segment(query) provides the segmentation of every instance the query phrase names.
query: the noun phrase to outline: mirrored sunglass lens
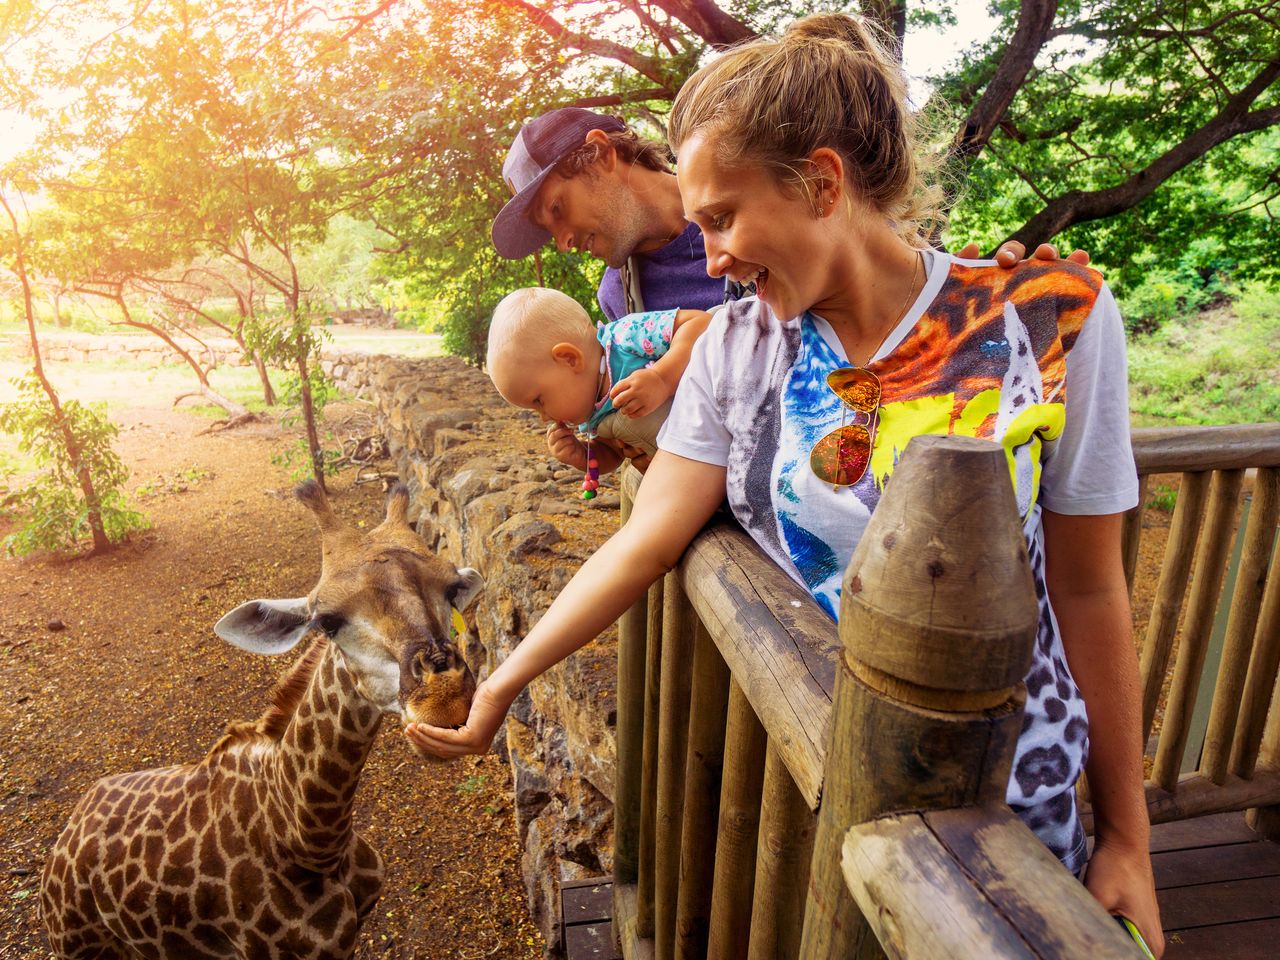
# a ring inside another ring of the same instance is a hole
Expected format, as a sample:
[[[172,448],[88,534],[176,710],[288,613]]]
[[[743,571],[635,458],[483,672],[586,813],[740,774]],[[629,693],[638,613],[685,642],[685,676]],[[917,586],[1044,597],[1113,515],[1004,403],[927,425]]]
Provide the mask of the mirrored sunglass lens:
[[[863,368],[851,367],[834,370],[826,376],[828,386],[846,403],[857,410],[869,413],[880,403],[881,387],[878,377]]]
[[[821,479],[834,485],[847,486],[855,483],[865,474],[871,454],[871,437],[866,427],[858,424],[850,424],[833,431],[821,439],[812,450],[810,459],[812,471]]]

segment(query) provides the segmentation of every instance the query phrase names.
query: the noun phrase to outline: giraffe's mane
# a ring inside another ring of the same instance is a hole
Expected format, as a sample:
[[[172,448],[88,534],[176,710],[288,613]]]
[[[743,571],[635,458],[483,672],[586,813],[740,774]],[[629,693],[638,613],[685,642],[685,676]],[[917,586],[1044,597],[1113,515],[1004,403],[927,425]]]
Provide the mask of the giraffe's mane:
[[[264,737],[274,740],[281,739],[298,706],[304,697],[312,677],[328,648],[327,636],[321,633],[284,676],[278,681],[271,694],[271,704],[258,720],[229,723],[223,737],[214,748],[214,752]]]

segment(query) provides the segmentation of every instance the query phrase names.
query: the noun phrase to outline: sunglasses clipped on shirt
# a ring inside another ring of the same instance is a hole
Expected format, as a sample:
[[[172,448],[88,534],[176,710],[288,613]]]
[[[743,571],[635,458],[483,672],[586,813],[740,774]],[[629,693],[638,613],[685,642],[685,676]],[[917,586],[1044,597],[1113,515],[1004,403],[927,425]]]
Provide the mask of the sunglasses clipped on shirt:
[[[836,488],[855,484],[865,475],[873,449],[882,390],[880,380],[864,367],[846,367],[832,371],[826,378],[828,386],[843,402],[842,425],[819,440],[810,453],[810,466],[816,476]],[[846,422],[851,409],[856,422]]]

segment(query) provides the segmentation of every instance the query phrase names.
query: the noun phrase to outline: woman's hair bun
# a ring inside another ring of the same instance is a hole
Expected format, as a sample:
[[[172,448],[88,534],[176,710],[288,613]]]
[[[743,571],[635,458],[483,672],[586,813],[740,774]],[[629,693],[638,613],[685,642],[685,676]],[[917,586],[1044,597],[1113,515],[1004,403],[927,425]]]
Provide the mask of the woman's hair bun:
[[[868,49],[870,39],[867,24],[860,20],[847,14],[835,13],[820,13],[807,16],[792,23],[785,32],[783,41],[826,40],[838,40],[855,49],[864,50]]]

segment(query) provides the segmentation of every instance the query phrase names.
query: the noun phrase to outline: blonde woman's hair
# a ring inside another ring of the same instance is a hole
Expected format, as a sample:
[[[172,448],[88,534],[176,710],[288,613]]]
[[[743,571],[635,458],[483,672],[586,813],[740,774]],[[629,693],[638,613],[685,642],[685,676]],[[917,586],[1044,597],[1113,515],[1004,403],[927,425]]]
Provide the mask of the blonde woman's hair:
[[[890,50],[892,43],[868,22],[845,14],[815,14],[794,22],[780,39],[760,39],[730,50],[696,72],[677,94],[668,122],[668,139],[675,153],[695,132],[713,136],[718,158],[725,165],[763,164],[783,183],[802,190],[811,200],[814,172],[808,159],[817,148],[828,147],[844,159],[846,179],[859,197],[886,217],[902,237],[917,245],[944,226],[941,188],[930,181],[926,148],[916,118],[908,108],[906,77]]]
[[[496,307],[489,327],[487,351],[488,363],[491,369],[497,358],[512,350],[518,350],[534,361],[541,354],[546,354],[556,343],[569,342],[587,351],[596,341],[595,326],[587,312],[580,304],[562,292],[543,287],[520,288],[507,295]]]

